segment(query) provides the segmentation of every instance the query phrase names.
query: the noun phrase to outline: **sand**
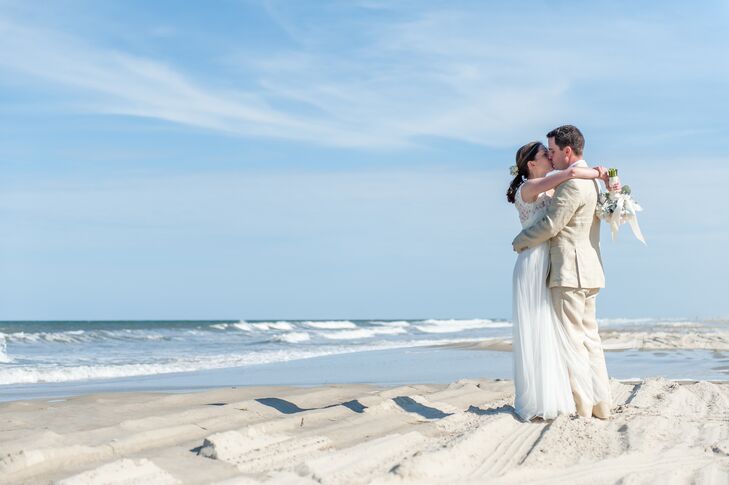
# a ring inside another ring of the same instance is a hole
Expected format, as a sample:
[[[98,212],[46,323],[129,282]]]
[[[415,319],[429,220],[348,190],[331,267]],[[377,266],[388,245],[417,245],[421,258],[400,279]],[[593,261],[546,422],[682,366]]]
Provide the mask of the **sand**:
[[[729,351],[729,332],[721,331],[688,331],[678,332],[654,330],[601,330],[600,333],[603,349],[607,351],[640,350],[700,350]],[[486,350],[510,352],[512,348],[510,338],[492,338],[475,341],[467,341],[440,345],[443,347],[478,350]]]
[[[727,483],[729,479],[729,384],[705,382],[680,383],[658,378],[637,382],[612,381],[615,410],[609,421],[562,416],[550,422],[521,422],[513,413],[513,383],[506,380],[465,380],[446,385],[417,385],[386,388],[364,385],[228,388],[186,394],[120,393],[49,400],[19,401],[0,404],[0,483],[125,484],[254,484],[458,483],[551,484],[580,483]]]

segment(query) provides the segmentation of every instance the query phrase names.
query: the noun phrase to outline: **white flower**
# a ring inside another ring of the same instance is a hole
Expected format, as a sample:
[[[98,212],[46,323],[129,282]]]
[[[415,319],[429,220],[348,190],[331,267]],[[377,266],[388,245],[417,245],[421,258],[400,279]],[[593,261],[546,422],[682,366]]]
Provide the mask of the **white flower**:
[[[635,211],[640,211],[643,209],[633,199],[630,193],[622,192],[616,193],[608,192],[598,194],[598,202],[596,208],[596,213],[599,218],[604,220],[608,219],[612,219],[612,215],[617,211],[619,203],[622,201],[620,213],[615,217],[618,217],[617,221],[621,224],[625,223],[633,215]]]
[[[515,177],[516,176],[519,174],[519,170],[517,166],[516,165],[512,165],[510,168],[510,171],[511,175]]]

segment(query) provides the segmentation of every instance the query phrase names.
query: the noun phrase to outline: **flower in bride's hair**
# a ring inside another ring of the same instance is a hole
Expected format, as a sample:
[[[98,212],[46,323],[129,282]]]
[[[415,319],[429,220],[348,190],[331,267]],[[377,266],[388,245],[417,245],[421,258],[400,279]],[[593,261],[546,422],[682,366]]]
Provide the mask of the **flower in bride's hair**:
[[[516,165],[512,165],[510,168],[510,172],[511,176],[516,176],[519,174],[519,170],[517,166]]]

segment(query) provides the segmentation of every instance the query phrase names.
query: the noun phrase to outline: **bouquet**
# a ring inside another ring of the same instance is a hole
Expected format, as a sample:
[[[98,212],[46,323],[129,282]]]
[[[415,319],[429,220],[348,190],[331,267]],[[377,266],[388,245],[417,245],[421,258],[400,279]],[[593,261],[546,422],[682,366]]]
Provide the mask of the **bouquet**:
[[[598,197],[598,203],[596,209],[596,214],[600,219],[605,221],[610,225],[612,238],[615,240],[621,224],[628,223],[637,239],[646,244],[638,224],[637,216],[637,212],[642,211],[642,207],[631,197],[631,190],[629,186],[623,186],[619,192],[613,189],[619,181],[616,168],[612,168],[608,170],[609,181],[608,184],[608,192],[600,193]]]

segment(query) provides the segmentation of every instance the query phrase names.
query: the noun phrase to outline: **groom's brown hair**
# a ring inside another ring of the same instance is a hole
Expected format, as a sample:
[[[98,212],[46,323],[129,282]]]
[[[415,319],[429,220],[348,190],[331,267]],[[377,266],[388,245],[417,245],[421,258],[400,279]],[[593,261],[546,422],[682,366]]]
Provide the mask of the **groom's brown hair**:
[[[554,138],[557,145],[562,151],[566,146],[570,146],[576,155],[582,155],[585,143],[584,137],[578,128],[572,125],[563,125],[554,129],[547,134],[547,138]]]

